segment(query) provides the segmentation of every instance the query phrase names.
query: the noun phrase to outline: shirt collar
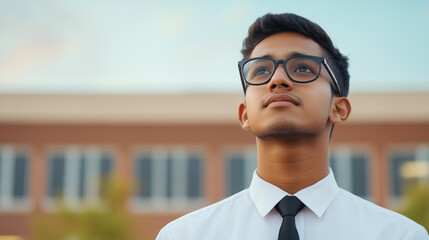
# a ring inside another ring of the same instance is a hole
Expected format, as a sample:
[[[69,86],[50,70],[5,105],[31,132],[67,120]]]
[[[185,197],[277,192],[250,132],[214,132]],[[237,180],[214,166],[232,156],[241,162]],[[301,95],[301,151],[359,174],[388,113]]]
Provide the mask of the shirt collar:
[[[299,199],[313,212],[320,218],[336,195],[338,191],[338,187],[331,168],[327,176],[316,183],[294,194]],[[250,186],[250,195],[260,215],[264,217],[270,212],[281,199],[287,195],[291,195],[283,190],[268,182],[267,182],[258,176],[257,171],[255,171]]]

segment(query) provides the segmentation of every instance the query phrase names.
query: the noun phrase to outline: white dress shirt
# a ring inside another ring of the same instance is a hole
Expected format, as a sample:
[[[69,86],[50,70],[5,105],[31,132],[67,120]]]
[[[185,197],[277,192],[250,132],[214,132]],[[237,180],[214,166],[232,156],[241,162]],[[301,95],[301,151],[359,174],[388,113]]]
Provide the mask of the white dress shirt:
[[[304,209],[299,212],[295,218],[297,230],[301,240],[382,240],[429,240],[429,236],[424,228],[413,221],[401,215],[373,204],[350,193],[338,187],[331,169],[329,174],[323,179],[313,185],[301,190],[295,194],[305,205]],[[238,240],[242,239],[251,240],[277,240],[282,218],[274,207],[283,197],[290,194],[260,178],[255,171],[249,188],[221,201],[186,215],[166,225],[159,233],[157,240],[226,240],[231,239]]]

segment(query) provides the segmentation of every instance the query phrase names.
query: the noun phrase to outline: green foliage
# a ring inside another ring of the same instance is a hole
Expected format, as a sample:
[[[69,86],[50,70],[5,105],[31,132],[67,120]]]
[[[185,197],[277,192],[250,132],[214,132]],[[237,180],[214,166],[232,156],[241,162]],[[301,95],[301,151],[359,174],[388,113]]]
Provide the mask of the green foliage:
[[[403,205],[398,212],[406,216],[420,224],[424,227],[429,231],[429,182],[422,183],[416,183],[408,187],[406,191],[405,200]]]
[[[121,184],[117,181],[110,181],[104,186],[104,190],[101,197],[96,205],[92,204],[87,204],[82,206],[77,209],[73,209],[69,207],[61,200],[59,200],[54,213],[49,215],[43,215],[35,217],[35,230],[36,240],[129,240],[137,239],[133,230],[133,225],[129,215],[127,215],[124,209],[125,200],[128,194],[125,184]],[[138,239],[142,239],[140,236]]]

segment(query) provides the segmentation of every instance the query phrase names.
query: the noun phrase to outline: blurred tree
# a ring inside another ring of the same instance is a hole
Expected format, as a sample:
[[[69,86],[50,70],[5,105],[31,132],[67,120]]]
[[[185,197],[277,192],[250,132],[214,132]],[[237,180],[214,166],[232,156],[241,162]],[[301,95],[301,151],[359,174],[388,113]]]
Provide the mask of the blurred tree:
[[[59,200],[54,213],[49,215],[39,215],[34,218],[35,234],[36,240],[123,240],[146,239],[135,235],[133,224],[129,215],[126,214],[124,208],[125,201],[128,194],[128,189],[119,181],[115,180],[111,180],[103,184],[101,197],[96,205],[92,204],[83,206],[78,209],[73,209],[65,205],[63,201]]]
[[[398,212],[404,215],[422,225],[429,233],[429,182],[424,182],[416,183],[408,185],[405,192],[405,196],[404,201]]]

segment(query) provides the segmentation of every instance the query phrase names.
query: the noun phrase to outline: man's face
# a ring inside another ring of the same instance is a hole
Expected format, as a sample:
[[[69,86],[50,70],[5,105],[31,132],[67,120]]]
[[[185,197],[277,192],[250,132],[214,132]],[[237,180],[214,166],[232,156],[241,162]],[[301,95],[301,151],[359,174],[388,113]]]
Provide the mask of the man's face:
[[[320,76],[315,81],[308,83],[297,83],[290,80],[283,67],[279,66],[269,82],[263,85],[249,85],[246,94],[246,102],[240,106],[240,119],[244,128],[250,128],[253,133],[259,138],[274,137],[298,136],[303,135],[311,136],[320,134],[332,124],[329,121],[333,95],[332,95],[329,75],[323,66]],[[298,53],[301,54],[317,56],[323,57],[323,50],[316,42],[302,35],[295,33],[287,32],[272,35],[260,42],[254,49],[250,58],[258,57],[269,56],[275,60],[282,59],[286,59]]]

